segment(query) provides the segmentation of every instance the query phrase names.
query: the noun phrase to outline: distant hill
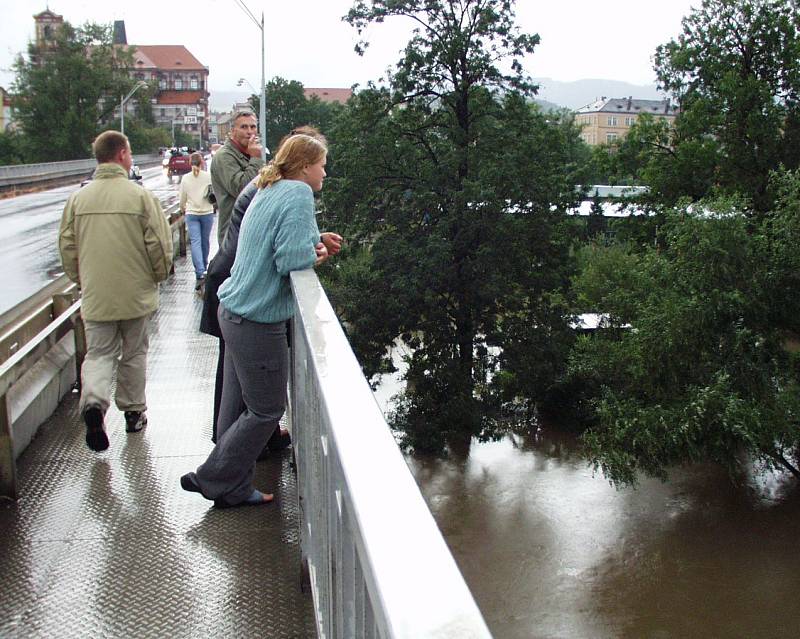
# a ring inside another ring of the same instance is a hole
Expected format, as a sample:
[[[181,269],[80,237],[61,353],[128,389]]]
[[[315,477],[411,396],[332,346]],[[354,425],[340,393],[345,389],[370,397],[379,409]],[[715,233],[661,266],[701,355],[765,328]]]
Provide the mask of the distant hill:
[[[556,103],[541,99],[537,98],[534,101],[540,108],[544,113],[561,110],[563,107]]]
[[[603,97],[612,98],[631,97],[640,99],[664,99],[666,95],[658,91],[656,85],[637,85],[621,81],[598,79],[587,79],[570,82],[564,82],[547,78],[536,78],[535,80],[540,86],[537,98],[537,102],[542,100],[572,109],[577,109]]]
[[[569,82],[564,82],[547,78],[536,78],[535,81],[541,86],[535,100],[545,112],[562,108],[577,109],[603,97],[616,98],[631,96],[640,99],[664,99],[665,95],[657,90],[656,85],[637,85],[621,81],[598,79],[587,79]],[[211,92],[209,102],[211,111],[229,111],[234,103],[246,101],[252,92],[240,90],[216,91]]]

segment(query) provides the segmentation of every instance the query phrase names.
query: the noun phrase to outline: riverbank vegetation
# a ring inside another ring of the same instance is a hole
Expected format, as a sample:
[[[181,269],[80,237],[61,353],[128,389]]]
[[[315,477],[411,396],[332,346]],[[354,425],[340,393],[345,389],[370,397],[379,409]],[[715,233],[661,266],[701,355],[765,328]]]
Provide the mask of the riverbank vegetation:
[[[322,273],[368,376],[392,370],[387,348],[399,338],[410,348],[405,390],[391,419],[406,446],[440,453],[466,437],[490,437],[545,413],[568,419],[582,431],[587,457],[615,484],[635,483],[641,472],[664,478],[675,464],[712,460],[733,470],[745,459],[800,475],[800,362],[797,355],[800,201],[797,146],[800,86],[798,18],[784,3],[768,0],[707,0],[684,20],[682,34],[656,51],[655,70],[662,85],[682,107],[674,126],[643,116],[623,142],[590,153],[569,113],[543,115],[529,101],[537,89],[523,71],[521,58],[534,52],[539,37],[519,33],[514,26],[513,2],[356,2],[346,19],[361,32],[370,24],[405,17],[418,25],[399,62],[382,84],[361,89],[331,125],[331,169],[323,200],[323,224],[348,236],[348,246],[337,265]],[[642,215],[619,220],[583,220],[564,214],[581,196],[573,186],[601,174],[619,183],[648,185],[649,191],[634,204]],[[577,315],[584,312],[604,313],[604,327],[587,335],[574,330]]]

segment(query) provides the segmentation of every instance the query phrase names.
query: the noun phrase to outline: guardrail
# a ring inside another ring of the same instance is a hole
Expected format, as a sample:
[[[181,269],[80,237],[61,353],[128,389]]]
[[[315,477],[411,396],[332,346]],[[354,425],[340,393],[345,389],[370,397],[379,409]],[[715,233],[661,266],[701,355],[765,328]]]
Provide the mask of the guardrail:
[[[83,159],[58,162],[18,165],[8,165],[0,166],[0,192],[12,193],[28,190],[42,184],[66,183],[80,177],[88,177],[97,166],[95,159]],[[157,154],[136,155],[133,163],[144,167],[159,163],[161,159]]]
[[[15,451],[13,422],[9,402],[9,390],[51,352],[55,345],[72,331],[74,332],[75,381],[80,385],[80,370],[86,350],[85,334],[80,316],[80,302],[78,288],[63,275],[35,294],[0,316],[0,496],[18,499],[15,461],[20,451]],[[179,213],[177,203],[166,209],[172,232],[175,255],[185,256],[187,247],[185,216]]]
[[[20,184],[61,177],[89,174],[97,167],[96,159],[86,159],[44,163],[17,165],[8,165],[0,166],[0,186],[15,184]],[[156,153],[147,155],[137,155],[134,160],[135,165],[159,161],[159,157]]]
[[[490,633],[405,462],[316,275],[310,270],[290,274],[296,310],[292,321],[291,420],[296,455],[301,519],[301,553],[314,598],[318,636],[327,638],[442,639],[490,638]]]

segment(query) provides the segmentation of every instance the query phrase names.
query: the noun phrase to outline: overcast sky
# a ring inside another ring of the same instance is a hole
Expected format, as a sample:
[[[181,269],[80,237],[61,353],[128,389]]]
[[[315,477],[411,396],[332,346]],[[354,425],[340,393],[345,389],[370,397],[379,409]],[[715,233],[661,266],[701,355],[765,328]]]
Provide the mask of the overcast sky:
[[[651,58],[656,46],[678,36],[682,17],[702,0],[616,0],[607,3],[590,0],[517,0],[517,22],[524,31],[541,35],[541,43],[525,63],[526,71],[534,77],[568,81],[591,78],[619,80],[639,84],[655,83]],[[299,81],[308,87],[347,87],[378,79],[397,59],[410,31],[410,22],[396,18],[370,28],[370,47],[363,58],[355,54],[356,31],[340,19],[352,5],[351,0],[243,0],[257,16],[265,11],[266,79],[277,76]],[[259,29],[232,0],[50,0],[49,8],[74,24],[124,20],[129,44],[184,44],[209,70],[209,90],[235,90],[240,76],[257,86],[261,79],[261,38]],[[14,78],[10,68],[16,53],[24,52],[35,31],[32,15],[46,9],[46,0],[0,0],[0,85],[8,88]]]

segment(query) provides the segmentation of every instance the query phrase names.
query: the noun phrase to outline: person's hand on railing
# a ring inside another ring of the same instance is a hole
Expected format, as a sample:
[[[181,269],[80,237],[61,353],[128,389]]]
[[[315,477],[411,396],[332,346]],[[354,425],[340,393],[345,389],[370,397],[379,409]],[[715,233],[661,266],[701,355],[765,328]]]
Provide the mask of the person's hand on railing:
[[[325,232],[320,235],[322,241],[327,249],[329,257],[335,256],[340,252],[343,241],[342,236],[332,232]]]
[[[328,259],[329,253],[324,243],[320,242],[316,244],[315,249],[317,257],[314,266],[318,266]]]

